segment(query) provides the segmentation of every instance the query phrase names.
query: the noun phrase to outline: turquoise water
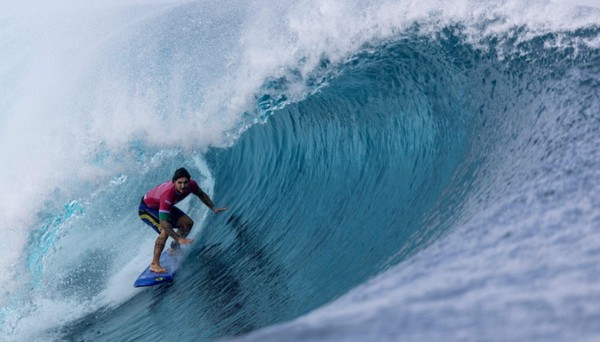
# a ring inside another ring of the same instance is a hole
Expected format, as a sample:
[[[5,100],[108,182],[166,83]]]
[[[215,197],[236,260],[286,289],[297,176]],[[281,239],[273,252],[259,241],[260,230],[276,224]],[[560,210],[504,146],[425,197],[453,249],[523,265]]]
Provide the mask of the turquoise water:
[[[182,340],[457,340],[592,340],[600,335],[598,306],[600,226],[598,186],[600,157],[598,8],[584,5],[527,5],[515,0],[506,8],[492,4],[465,2],[466,13],[426,3],[406,11],[382,2],[282,4],[266,10],[255,4],[156,3],[148,6],[133,3],[123,6],[49,11],[67,16],[81,40],[59,40],[51,53],[35,38],[1,41],[18,53],[31,44],[43,50],[42,57],[2,61],[3,75],[14,75],[1,83],[17,98],[3,97],[0,107],[8,113],[5,127],[19,126],[14,118],[27,109],[26,121],[46,123],[42,135],[23,139],[33,145],[51,143],[54,149],[43,161],[47,175],[30,174],[39,192],[21,191],[14,201],[19,205],[33,196],[47,195],[40,205],[4,218],[6,222],[22,222],[24,232],[8,230],[9,237],[24,244],[11,266],[2,298],[1,331],[7,340],[106,341]],[[229,211],[213,216],[195,198],[180,205],[195,219],[195,242],[173,284],[134,290],[132,283],[149,261],[155,235],[136,218],[138,198],[152,186],[166,180],[179,165],[187,167],[218,206],[229,206]],[[78,71],[54,85],[53,74],[32,82],[28,76],[42,70],[68,70],[75,61]],[[52,89],[29,104],[22,96],[40,89]],[[89,28],[88,18],[106,19],[98,28]],[[511,6],[517,7],[531,21],[524,25]],[[347,16],[363,18],[364,24],[345,24]],[[21,27],[5,19],[4,33]],[[14,170],[29,165],[14,158]],[[72,46],[86,48],[68,58]],[[56,29],[49,34],[60,36],[69,30]],[[24,18],[22,9],[15,9],[15,18]],[[103,38],[88,44],[87,36]],[[26,158],[40,158],[34,151]]]

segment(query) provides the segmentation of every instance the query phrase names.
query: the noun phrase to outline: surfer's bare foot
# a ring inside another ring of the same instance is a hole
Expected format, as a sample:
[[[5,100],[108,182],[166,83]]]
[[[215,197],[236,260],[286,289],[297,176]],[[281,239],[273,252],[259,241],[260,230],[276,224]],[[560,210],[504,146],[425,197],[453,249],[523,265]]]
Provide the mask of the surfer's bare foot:
[[[167,271],[168,270],[164,268],[159,265],[152,264],[150,267],[150,271],[154,272],[155,273],[166,273]]]

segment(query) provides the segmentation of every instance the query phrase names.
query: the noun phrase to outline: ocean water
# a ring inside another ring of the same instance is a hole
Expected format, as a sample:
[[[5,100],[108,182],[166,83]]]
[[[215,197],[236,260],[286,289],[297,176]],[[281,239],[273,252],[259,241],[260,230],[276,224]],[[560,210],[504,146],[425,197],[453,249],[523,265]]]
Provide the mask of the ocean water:
[[[211,341],[596,341],[600,339],[600,5],[599,1],[282,1],[275,4],[253,1],[27,1],[18,4],[2,0],[0,4],[0,186],[5,195],[0,208],[0,341]],[[139,198],[151,187],[168,179],[179,166],[185,166],[217,204],[230,210],[215,216],[193,197],[179,206],[195,219],[194,242],[173,284],[137,290],[132,283],[150,261],[155,234],[136,217]]]

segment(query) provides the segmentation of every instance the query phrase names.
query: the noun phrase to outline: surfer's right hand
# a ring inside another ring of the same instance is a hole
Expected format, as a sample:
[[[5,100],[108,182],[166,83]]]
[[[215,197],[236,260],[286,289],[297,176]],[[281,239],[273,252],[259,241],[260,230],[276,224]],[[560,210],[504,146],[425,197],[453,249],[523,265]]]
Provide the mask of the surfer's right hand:
[[[193,241],[193,239],[181,238],[179,238],[178,241],[179,244],[191,244]]]

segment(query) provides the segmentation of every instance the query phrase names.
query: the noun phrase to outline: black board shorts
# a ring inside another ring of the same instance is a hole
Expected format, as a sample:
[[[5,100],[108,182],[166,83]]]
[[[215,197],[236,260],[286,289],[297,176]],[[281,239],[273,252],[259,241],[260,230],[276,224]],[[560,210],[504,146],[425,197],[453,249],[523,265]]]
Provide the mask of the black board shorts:
[[[140,219],[149,226],[154,229],[156,233],[160,234],[161,229],[160,225],[158,209],[151,208],[146,205],[143,198],[143,196],[139,206],[138,212]],[[169,221],[173,227],[173,228],[177,228],[177,223],[181,217],[186,215],[183,211],[178,208],[174,206],[171,208]]]

